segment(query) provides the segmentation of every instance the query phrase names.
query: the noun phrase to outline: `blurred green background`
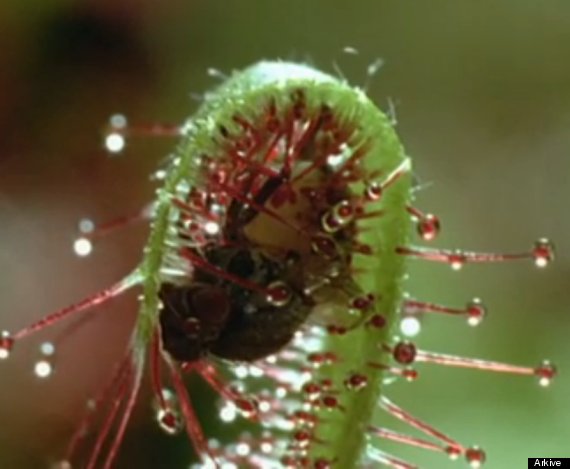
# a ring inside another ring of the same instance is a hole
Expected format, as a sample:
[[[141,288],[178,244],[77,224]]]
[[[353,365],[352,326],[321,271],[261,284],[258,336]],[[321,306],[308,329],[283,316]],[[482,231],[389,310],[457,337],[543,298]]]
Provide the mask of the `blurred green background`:
[[[173,142],[143,139],[131,142],[125,155],[111,161],[102,150],[100,132],[110,113],[123,112],[136,122],[179,122],[198,105],[191,97],[218,82],[206,72],[211,67],[226,73],[261,59],[305,60],[333,74],[337,68],[355,85],[369,84],[370,95],[384,110],[394,103],[401,138],[413,159],[418,179],[428,187],[420,193],[416,205],[441,217],[444,228],[437,246],[506,251],[526,250],[539,235],[554,238],[559,252],[554,265],[540,272],[529,261],[506,265],[468,266],[458,274],[443,266],[412,263],[408,289],[416,298],[458,305],[477,295],[491,308],[488,320],[474,331],[458,320],[430,317],[418,342],[425,349],[531,365],[546,357],[556,362],[562,374],[550,389],[540,389],[534,379],[424,366],[418,383],[396,383],[390,390],[390,398],[463,442],[480,444],[487,450],[490,469],[525,467],[527,457],[570,457],[570,318],[570,259],[568,253],[570,183],[570,5],[567,1],[493,0],[478,1],[316,0],[121,1],[3,0],[0,6],[0,328],[13,330],[46,312],[116,280],[136,263],[146,232],[135,229],[99,243],[92,258],[78,259],[70,251],[78,219],[87,215],[98,221],[134,210],[153,196],[148,176]],[[0,365],[0,468],[23,469],[44,467],[62,452],[86,398],[103,382],[111,364],[122,352],[133,316],[133,298],[123,298],[71,336],[61,328],[41,335],[46,339],[65,334],[56,359],[56,375],[45,383],[33,378],[32,369],[41,337],[22,343],[12,359]],[[190,456],[185,438],[167,439],[152,425],[145,402],[130,428],[119,468],[186,468]],[[389,445],[383,446],[428,468],[464,467],[463,462],[450,462],[440,455]],[[365,69],[379,57],[385,62],[378,74],[368,81]],[[345,46],[357,49],[358,55],[342,53]]]

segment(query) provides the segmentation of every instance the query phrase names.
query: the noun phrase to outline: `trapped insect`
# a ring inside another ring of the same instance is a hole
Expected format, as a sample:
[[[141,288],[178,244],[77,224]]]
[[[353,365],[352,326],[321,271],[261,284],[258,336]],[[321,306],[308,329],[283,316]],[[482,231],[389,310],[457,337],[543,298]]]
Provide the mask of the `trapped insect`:
[[[381,450],[380,438],[440,451],[453,458],[464,457],[473,468],[485,462],[484,450],[459,443],[395,404],[385,396],[387,376],[413,380],[418,375],[412,364],[426,362],[536,376],[542,385],[547,385],[557,372],[548,361],[531,368],[422,351],[411,342],[393,337],[400,319],[409,332],[423,313],[440,313],[465,317],[469,325],[478,325],[487,311],[478,298],[459,308],[404,297],[402,283],[408,257],[446,263],[457,271],[467,263],[527,259],[544,268],[553,258],[553,244],[541,237],[527,253],[495,254],[409,246],[409,223],[415,221],[417,234],[425,241],[434,240],[440,229],[439,218],[412,206],[411,165],[389,119],[357,88],[307,66],[282,62],[262,62],[234,75],[206,97],[199,111],[180,127],[152,127],[148,133],[180,135],[180,143],[166,165],[154,175],[163,183],[155,200],[135,217],[150,222],[151,232],[139,267],[114,285],[74,305],[51,314],[15,333],[2,332],[0,356],[7,359],[17,341],[66,317],[102,303],[136,286],[142,290],[138,318],[125,356],[73,436],[61,463],[62,467],[112,467],[140,392],[148,354],[158,425],[169,435],[185,429],[201,463],[216,467],[372,467],[377,463],[400,468],[417,467]],[[221,445],[207,441],[182,378],[185,372],[198,373],[225,401],[219,417],[230,422],[238,413],[258,424],[256,433],[243,433],[236,441]],[[428,439],[394,432],[370,420],[376,406],[427,435]],[[133,130],[122,116],[114,116],[106,142],[110,151],[122,151],[126,136]],[[75,248],[80,256],[90,253],[93,239],[108,226],[84,221]],[[78,449],[97,415],[104,415],[93,447],[84,458]],[[167,365],[173,391],[163,385],[161,367]],[[353,423],[360,429],[347,434],[345,426]],[[227,375],[241,379],[237,385]]]

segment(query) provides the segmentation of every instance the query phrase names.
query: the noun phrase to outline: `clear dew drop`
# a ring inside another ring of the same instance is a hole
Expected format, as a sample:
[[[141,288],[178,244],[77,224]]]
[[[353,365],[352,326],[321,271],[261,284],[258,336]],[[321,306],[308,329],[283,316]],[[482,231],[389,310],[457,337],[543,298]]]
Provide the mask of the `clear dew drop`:
[[[94,231],[95,227],[95,223],[91,219],[87,218],[83,218],[79,220],[78,224],[78,228],[81,233],[86,234],[91,233]]]
[[[92,252],[93,248],[92,242],[88,239],[84,237],[79,237],[81,238],[76,239],[73,245],[73,249],[76,255],[80,257],[85,257],[89,256]]]
[[[549,265],[554,259],[554,245],[551,241],[546,238],[539,238],[534,244],[532,255],[534,259],[535,265],[539,268],[543,268]]]
[[[265,453],[266,454],[270,454],[273,450],[273,445],[271,442],[265,441],[261,443],[260,448],[261,452]]]
[[[51,362],[45,359],[37,361],[34,366],[34,374],[39,378],[44,379],[48,378],[53,374],[54,368]]]
[[[166,387],[161,390],[164,403],[164,407],[161,406],[159,399],[155,397],[153,403],[155,410],[156,420],[159,425],[160,429],[169,435],[177,435],[183,428],[183,423],[180,412],[178,399],[175,393]]]
[[[232,403],[231,402],[227,402],[221,409],[219,412],[219,416],[222,421],[228,423],[232,422],[236,419],[237,415],[237,410],[236,406]]]
[[[156,415],[156,418],[160,428],[168,435],[176,435],[182,430],[183,426],[182,420],[178,412],[169,408],[164,409],[159,409]]]
[[[220,233],[220,227],[219,223],[213,221],[209,221],[204,224],[204,231],[209,235],[214,236]]]
[[[259,366],[250,365],[249,368],[249,374],[253,377],[258,378],[263,377],[265,373],[264,372],[263,368],[257,367]]]
[[[337,154],[329,155],[327,158],[327,165],[334,169],[340,166],[344,159],[344,155],[341,153],[342,154]]]
[[[55,347],[53,343],[49,342],[43,342],[40,346],[40,353],[45,356],[53,356],[55,353]]]
[[[337,203],[333,209],[334,216],[343,227],[350,222],[353,218],[355,214],[354,208],[349,200],[343,200]]]
[[[287,388],[280,386],[275,391],[275,397],[278,399],[284,399],[288,394]]]
[[[266,413],[270,411],[271,409],[271,402],[267,400],[261,400],[258,407],[260,413]],[[255,410],[254,412],[248,414],[245,416],[249,415],[251,416],[255,414]]]
[[[333,259],[338,256],[338,248],[335,242],[332,238],[324,234],[320,234],[313,237],[311,244],[312,251],[322,256],[326,259]]]
[[[425,215],[420,219],[417,222],[416,228],[419,235],[424,241],[432,241],[437,237],[441,230],[441,226],[439,218],[430,213]]]
[[[8,358],[13,347],[14,341],[13,337],[11,335],[8,331],[2,331],[0,335],[0,360],[4,360]]]
[[[113,115],[109,118],[109,123],[112,128],[117,130],[126,128],[128,122],[126,116],[118,113]]]
[[[538,378],[538,382],[540,386],[545,387],[550,386],[554,378],[557,374],[557,367],[548,360],[543,360],[535,370],[535,374]]]
[[[366,187],[365,194],[366,198],[371,201],[376,201],[380,199],[382,195],[383,191],[382,185],[380,183],[376,182],[372,182]]]
[[[377,329],[381,329],[385,327],[386,325],[386,319],[383,315],[379,314],[374,314],[366,323],[368,327]]]
[[[124,150],[126,143],[124,136],[119,133],[115,132],[110,132],[105,138],[105,147],[107,151],[113,154],[117,154],[122,152]]]
[[[479,298],[474,298],[466,305],[467,321],[468,325],[475,327],[479,325],[487,315],[487,309]]]
[[[448,446],[444,449],[446,453],[450,459],[451,460],[456,460],[461,456],[462,452],[461,448],[459,448],[455,446]]]
[[[406,380],[408,382],[412,382],[418,379],[419,375],[419,374],[416,369],[410,368],[406,368],[402,370],[402,375]]]
[[[244,442],[239,442],[236,446],[235,450],[237,455],[244,457],[248,456],[250,454],[251,450],[251,449],[250,445]]]
[[[294,440],[300,449],[303,449],[308,447],[312,439],[312,436],[310,432],[306,430],[297,430],[293,435]]]
[[[358,391],[365,388],[368,384],[368,380],[367,376],[359,373],[352,373],[344,382],[344,384],[347,389],[351,391]]]
[[[416,357],[417,350],[414,344],[408,341],[401,341],[394,346],[392,350],[392,354],[395,361],[401,364],[406,365],[413,363]]]
[[[321,401],[322,408],[323,408],[330,411],[335,409],[339,407],[339,402],[337,398],[335,396],[327,395],[322,398]]]
[[[152,180],[154,180],[161,181],[165,179],[167,175],[167,172],[164,170],[160,169],[156,171],[155,171],[152,176]]]
[[[267,295],[266,300],[271,304],[277,307],[282,307],[286,305],[290,302],[292,298],[292,294],[289,288],[285,283],[280,281],[276,281],[269,285],[267,289]]]
[[[338,231],[341,227],[339,222],[334,217],[331,211],[329,211],[324,213],[321,219],[321,225],[323,229],[326,233],[334,233]]]
[[[321,220],[321,228],[327,233],[335,233],[349,224],[353,219],[356,211],[349,200],[342,200],[322,215]]]
[[[476,446],[474,446],[465,450],[465,457],[471,468],[480,468],[484,463],[486,459],[486,455],[483,449]]]
[[[256,415],[260,404],[253,399],[239,398],[234,401],[233,405],[237,412],[242,416],[246,418],[250,418]],[[264,403],[265,410],[269,410],[265,405]],[[266,400],[262,402],[267,402]]]
[[[249,374],[248,367],[244,365],[238,365],[233,368],[233,371],[237,378],[242,380],[248,377]]]
[[[405,317],[400,321],[400,329],[403,335],[409,337],[413,337],[418,335],[421,331],[421,323],[418,318],[411,316]]]
[[[466,257],[465,256],[461,251],[457,251],[449,256],[449,261],[448,261],[450,266],[454,271],[458,271],[462,269],[466,261]]]

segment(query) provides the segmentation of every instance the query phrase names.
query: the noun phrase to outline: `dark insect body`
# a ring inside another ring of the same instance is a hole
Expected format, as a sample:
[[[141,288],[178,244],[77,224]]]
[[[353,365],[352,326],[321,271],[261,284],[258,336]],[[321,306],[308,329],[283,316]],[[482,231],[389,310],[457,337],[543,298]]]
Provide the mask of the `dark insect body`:
[[[174,359],[181,361],[194,361],[205,357],[210,353],[219,358],[242,361],[253,361],[275,353],[288,343],[309,314],[312,305],[310,298],[303,294],[301,285],[294,285],[294,279],[287,283],[280,279],[290,277],[290,273],[296,266],[287,264],[283,265],[253,250],[214,248],[206,254],[212,265],[222,269],[225,273],[266,287],[269,293],[249,290],[233,283],[229,280],[198,270],[190,286],[183,287],[166,284],[162,286],[160,296],[164,305],[160,317],[163,347]]]

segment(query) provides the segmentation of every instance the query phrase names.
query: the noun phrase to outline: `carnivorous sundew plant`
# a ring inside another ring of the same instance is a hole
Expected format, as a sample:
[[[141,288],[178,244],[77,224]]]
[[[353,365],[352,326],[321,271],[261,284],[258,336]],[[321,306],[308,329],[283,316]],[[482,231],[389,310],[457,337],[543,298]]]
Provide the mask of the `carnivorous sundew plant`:
[[[138,316],[125,354],[74,433],[58,467],[112,468],[139,397],[144,373],[150,373],[157,425],[168,434],[186,432],[202,467],[325,468],[375,467],[414,468],[418,466],[383,451],[384,439],[443,453],[442,457],[462,458],[472,467],[480,467],[486,459],[484,449],[458,441],[397,404],[397,396],[391,396],[389,383],[396,379],[413,380],[418,376],[415,365],[423,363],[532,376],[545,387],[557,373],[550,361],[527,367],[421,350],[395,333],[413,335],[423,314],[437,314],[463,318],[473,327],[485,318],[486,308],[477,297],[461,308],[417,300],[404,293],[405,265],[413,259],[443,263],[458,271],[466,264],[528,259],[541,269],[553,259],[553,245],[540,237],[528,251],[500,254],[414,246],[409,239],[413,226],[416,236],[428,244],[441,230],[438,218],[415,207],[412,163],[400,143],[389,118],[375,107],[362,90],[305,65],[282,62],[262,62],[236,73],[214,91],[206,94],[199,111],[180,126],[131,127],[122,115],[112,117],[105,142],[111,152],[120,152],[131,133],[179,136],[178,146],[153,176],[160,185],[155,198],[133,218],[97,225],[87,219],[80,222],[81,235],[74,244],[77,255],[89,255],[95,239],[120,225],[138,221],[150,223],[150,233],[138,267],[117,283],[75,304],[48,315],[15,332],[1,332],[0,357],[6,360],[33,333],[104,303],[130,289],[140,289]],[[234,441],[217,441],[205,435],[183,375],[198,374],[220,397],[219,419],[228,423],[239,417],[252,422]],[[378,409],[410,426],[408,435],[385,427],[385,421],[371,418]],[[44,344],[45,358],[35,365],[38,376],[50,375],[53,344]]]

